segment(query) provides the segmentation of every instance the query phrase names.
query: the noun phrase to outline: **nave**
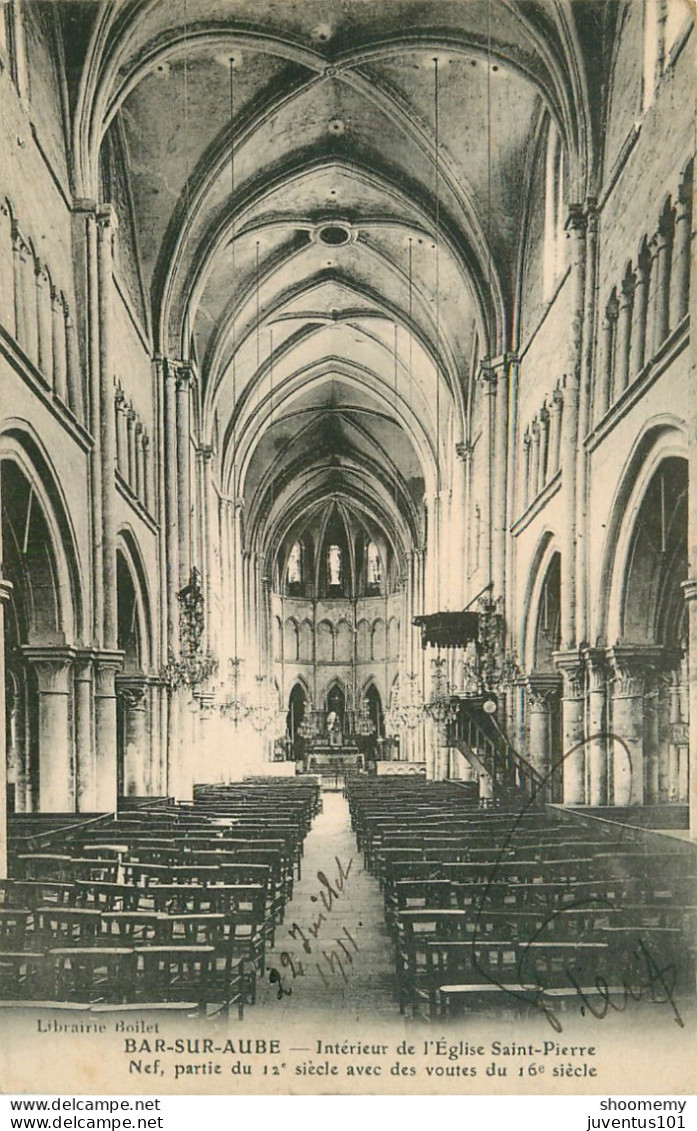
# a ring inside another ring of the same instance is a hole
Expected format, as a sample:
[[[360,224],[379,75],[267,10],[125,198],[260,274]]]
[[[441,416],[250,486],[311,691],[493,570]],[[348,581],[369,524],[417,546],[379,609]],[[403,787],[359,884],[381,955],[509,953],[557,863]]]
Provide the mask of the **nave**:
[[[660,1007],[680,1025],[695,1001],[696,862],[691,845],[676,837],[532,805],[481,810],[473,791],[461,782],[389,781],[358,774],[347,777],[345,793],[321,792],[313,775],[197,788],[193,806],[145,803],[126,809],[116,818],[65,825],[64,819],[24,818],[12,825],[12,878],[2,882],[0,996],[21,1006],[30,1002],[104,1010],[136,1005],[145,1011],[173,1011],[205,1021],[221,1017],[291,1025],[319,1015],[355,1021],[423,1020],[440,1023],[461,1018],[582,1015],[602,1016],[611,1009]]]

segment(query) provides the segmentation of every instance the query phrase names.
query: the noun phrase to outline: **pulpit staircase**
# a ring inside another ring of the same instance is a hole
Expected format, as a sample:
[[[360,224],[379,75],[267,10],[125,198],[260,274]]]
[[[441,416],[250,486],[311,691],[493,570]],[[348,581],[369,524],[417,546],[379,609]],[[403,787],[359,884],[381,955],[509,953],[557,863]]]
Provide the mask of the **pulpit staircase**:
[[[457,715],[448,727],[448,745],[459,750],[475,770],[488,772],[493,782],[493,799],[496,804],[523,804],[527,802],[541,805],[548,799],[549,784],[513,746],[493,715],[484,710],[485,700],[480,697],[459,697],[455,700]]]

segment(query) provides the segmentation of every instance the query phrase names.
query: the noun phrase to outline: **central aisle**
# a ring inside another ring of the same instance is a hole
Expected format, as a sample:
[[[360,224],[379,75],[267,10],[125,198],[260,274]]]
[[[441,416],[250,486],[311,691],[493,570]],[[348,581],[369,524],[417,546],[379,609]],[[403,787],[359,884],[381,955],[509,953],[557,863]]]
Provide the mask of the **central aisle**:
[[[344,1016],[358,1019],[399,1017],[392,943],[385,927],[383,898],[376,880],[366,872],[351,829],[348,805],[340,793],[323,793],[323,811],[316,819],[306,840],[301,882],[295,882],[293,899],[287,906],[284,922],[276,929],[275,948],[268,953],[266,974],[258,986],[258,1002],[248,1016],[288,1020],[299,1019],[307,1012],[341,1012]]]

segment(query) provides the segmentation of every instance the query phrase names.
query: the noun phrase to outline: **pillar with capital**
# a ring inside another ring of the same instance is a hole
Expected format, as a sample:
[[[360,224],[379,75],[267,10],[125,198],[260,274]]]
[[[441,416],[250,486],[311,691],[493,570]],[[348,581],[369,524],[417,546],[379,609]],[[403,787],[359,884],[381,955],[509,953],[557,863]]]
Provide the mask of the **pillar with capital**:
[[[102,510],[102,564],[104,615],[102,642],[106,650],[116,649],[117,639],[115,484],[116,454],[116,427],[111,342],[113,286],[113,245],[117,224],[116,213],[109,204],[100,208],[97,213],[97,255],[99,334],[99,375],[101,470]]]
[[[123,711],[123,792],[125,796],[134,796],[143,797],[151,794],[150,745],[148,739],[149,701],[147,680],[117,675],[115,683],[116,693],[121,702]]]
[[[613,781],[615,805],[632,805],[643,804],[647,796],[646,779],[647,771],[644,700],[648,677],[654,673],[662,658],[662,649],[652,646],[617,645],[608,650],[608,658],[613,670],[611,710],[611,730],[613,742]]]
[[[46,266],[37,258],[34,267],[37,327],[38,349],[38,367],[48,383],[52,386],[54,377],[51,284],[50,277]],[[65,387],[60,395],[62,400],[66,400]]]
[[[73,668],[75,723],[76,765],[76,807],[78,812],[96,812],[97,768],[95,738],[94,699],[94,657],[91,651],[76,652]]]
[[[588,720],[589,804],[596,806],[606,805],[609,799],[608,782],[608,739],[607,696],[608,680],[610,674],[605,653],[602,649],[585,649],[585,656],[588,686]]]
[[[675,212],[667,202],[659,220],[657,232],[652,241],[652,250],[655,285],[653,289],[653,356],[657,353],[668,334],[670,326],[670,298]]]
[[[544,780],[549,780],[552,769],[553,752],[551,741],[551,699],[558,694],[559,684],[558,676],[553,673],[532,672],[528,677],[525,688],[525,698],[529,722],[528,747],[530,762]]]
[[[115,678],[122,665],[122,653],[114,652],[101,652],[95,656],[95,708],[96,776],[95,799],[96,810],[100,812],[111,812],[116,809],[117,799],[117,735]]]
[[[584,740],[585,673],[582,659],[578,651],[568,651],[555,653],[553,659],[562,676],[563,686],[562,700],[563,760],[562,766],[563,800],[564,804],[585,804],[586,754]]]
[[[692,230],[692,168],[683,177],[676,202],[671,293],[670,325],[676,328],[688,312],[689,301]]]
[[[73,650],[64,646],[28,646],[23,648],[23,655],[37,676],[39,701],[38,739],[39,753],[39,812],[73,812],[75,808],[75,772],[73,739],[70,726],[70,675],[74,654]]]
[[[571,317],[568,366],[564,382],[564,408],[560,452],[562,479],[561,513],[563,517],[561,534],[561,650],[573,649],[576,645],[576,536],[577,532],[576,513],[579,406],[579,392],[581,379],[586,261],[586,239],[587,217],[581,207],[572,205],[566,227],[571,243],[569,275],[569,298]]]

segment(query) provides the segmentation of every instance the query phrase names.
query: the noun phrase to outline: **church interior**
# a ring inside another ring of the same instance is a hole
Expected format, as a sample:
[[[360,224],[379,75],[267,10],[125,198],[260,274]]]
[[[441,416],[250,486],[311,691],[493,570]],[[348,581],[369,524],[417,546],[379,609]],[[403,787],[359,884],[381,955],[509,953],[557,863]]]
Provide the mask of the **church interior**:
[[[326,880],[335,892],[360,890],[375,911],[372,939],[359,939],[347,916],[327,970],[317,965],[315,998],[335,1004],[334,982],[376,1010],[378,974],[361,986],[352,948],[366,947],[383,979],[384,1009],[442,1017],[504,1000],[538,1012],[564,1008],[581,993],[569,957],[641,975],[651,946],[668,955],[674,993],[695,996],[697,802],[697,403],[690,337],[695,64],[692,14],[684,0],[302,0],[5,0],[0,9],[0,677],[0,896],[0,997],[10,1000],[158,1000],[263,1010],[267,994],[289,995],[287,908],[315,898],[328,843],[340,874]]]

